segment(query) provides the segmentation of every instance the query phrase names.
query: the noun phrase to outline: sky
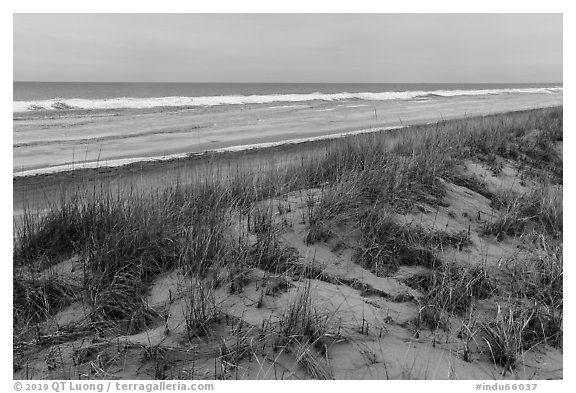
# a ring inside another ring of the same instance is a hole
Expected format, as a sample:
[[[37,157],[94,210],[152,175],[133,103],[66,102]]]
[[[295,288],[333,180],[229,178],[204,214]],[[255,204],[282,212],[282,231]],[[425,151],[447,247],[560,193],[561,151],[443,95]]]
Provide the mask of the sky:
[[[13,14],[13,81],[161,82],[267,82],[296,83],[513,83],[562,82],[562,31],[562,14]]]

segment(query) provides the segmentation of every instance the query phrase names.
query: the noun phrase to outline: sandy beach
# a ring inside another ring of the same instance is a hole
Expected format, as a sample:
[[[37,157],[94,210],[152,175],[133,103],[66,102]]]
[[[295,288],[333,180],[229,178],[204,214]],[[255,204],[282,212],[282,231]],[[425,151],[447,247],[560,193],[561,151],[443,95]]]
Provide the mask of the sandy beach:
[[[562,103],[562,93],[551,94],[547,93],[446,98],[421,101],[328,102],[320,101],[293,104],[235,105],[199,108],[165,108],[121,110],[28,112],[14,113],[13,186],[13,210],[15,217],[20,217],[25,208],[41,210],[69,188],[88,182],[98,184],[103,181],[114,189],[127,189],[133,187],[152,189],[167,187],[177,181],[187,183],[213,161],[215,155],[195,156],[189,154],[222,149],[236,150],[240,146],[238,153],[227,153],[226,166],[267,167],[289,163],[296,155],[316,155],[324,146],[321,141],[282,146],[282,141],[334,137],[342,134],[408,126],[414,124],[433,123],[443,120],[557,105]],[[243,151],[242,146],[259,146],[280,143],[278,147],[263,149],[259,153]],[[96,171],[78,170],[84,166],[101,168]],[[50,174],[38,177],[21,176],[43,174]],[[75,169],[75,174],[64,171]]]

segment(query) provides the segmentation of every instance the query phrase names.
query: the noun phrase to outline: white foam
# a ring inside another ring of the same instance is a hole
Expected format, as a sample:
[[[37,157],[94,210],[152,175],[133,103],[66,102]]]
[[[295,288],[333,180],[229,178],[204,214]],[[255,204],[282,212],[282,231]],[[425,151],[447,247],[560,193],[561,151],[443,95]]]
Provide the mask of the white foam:
[[[27,170],[13,173],[13,177],[21,177],[83,169],[96,168],[117,167],[139,162],[153,162],[164,161],[201,155],[216,152],[230,152],[254,149],[258,149],[290,144],[331,139],[336,139],[344,137],[366,133],[372,133],[404,128],[400,126],[392,126],[390,127],[376,127],[334,134],[286,140],[274,142],[239,145],[221,148],[208,151],[193,153],[179,153],[161,156],[145,157],[138,157],[77,163],[60,165],[49,167]]]
[[[267,104],[281,102],[299,102],[319,100],[324,101],[340,101],[356,99],[371,101],[400,100],[408,100],[423,97],[445,97],[491,95],[506,94],[549,94],[563,92],[563,87],[548,87],[544,88],[525,88],[457,90],[414,91],[392,92],[333,93],[327,94],[318,92],[306,94],[277,94],[244,96],[240,95],[192,97],[163,97],[141,98],[128,97],[104,99],[56,98],[47,100],[25,101],[13,101],[13,112],[23,112],[39,110],[86,109],[143,109],[159,107],[184,107],[253,104]]]

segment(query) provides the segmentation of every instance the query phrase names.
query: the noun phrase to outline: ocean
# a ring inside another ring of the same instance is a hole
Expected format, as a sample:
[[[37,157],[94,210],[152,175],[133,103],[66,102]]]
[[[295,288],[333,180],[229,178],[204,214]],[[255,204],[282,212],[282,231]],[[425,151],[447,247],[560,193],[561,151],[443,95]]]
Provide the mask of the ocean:
[[[327,101],[359,100],[370,101],[403,100],[423,99],[429,97],[447,97],[522,93],[526,94],[551,93],[562,91],[562,83],[550,84],[425,84],[405,83],[367,84],[261,83],[101,83],[67,82],[13,82],[13,112],[72,109],[139,109],[159,107],[182,107],[300,102],[316,100]]]

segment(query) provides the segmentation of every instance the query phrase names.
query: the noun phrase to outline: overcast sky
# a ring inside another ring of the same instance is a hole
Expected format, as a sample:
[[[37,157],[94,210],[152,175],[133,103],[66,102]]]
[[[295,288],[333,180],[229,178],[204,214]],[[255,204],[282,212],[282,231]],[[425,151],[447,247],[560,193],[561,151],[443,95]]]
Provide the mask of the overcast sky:
[[[520,82],[562,82],[562,14],[178,14],[14,14],[14,81],[213,82]]]

